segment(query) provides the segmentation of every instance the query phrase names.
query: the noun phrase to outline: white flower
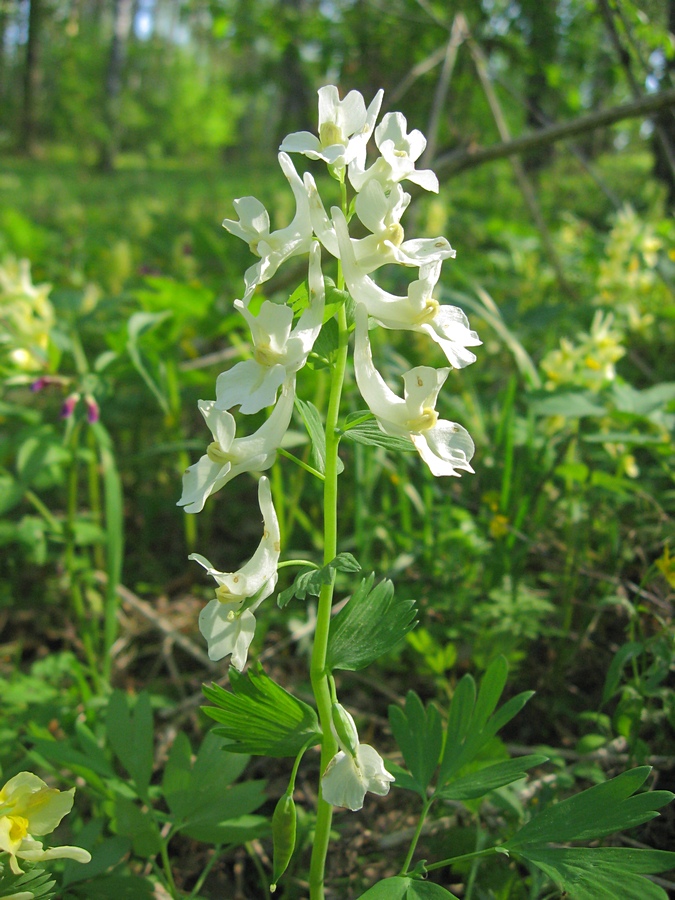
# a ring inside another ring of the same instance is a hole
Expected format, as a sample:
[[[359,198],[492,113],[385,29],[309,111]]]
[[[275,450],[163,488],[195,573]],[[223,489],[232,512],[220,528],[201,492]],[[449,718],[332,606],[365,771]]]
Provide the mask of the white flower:
[[[334,207],[332,213],[346,283],[354,301],[364,304],[369,314],[384,328],[409,330],[426,333],[441,347],[451,365],[456,368],[461,368],[475,361],[476,357],[467,347],[480,345],[481,341],[475,332],[470,329],[468,319],[458,307],[441,304],[433,298],[432,294],[440,276],[441,260],[437,259],[420,266],[419,279],[409,284],[407,296],[397,296],[383,290],[361,269],[355,256],[344,215],[338,208]]]
[[[258,497],[264,525],[263,537],[252,558],[235,573],[226,573],[216,570],[208,560],[199,554],[191,554],[189,558],[200,563],[219,585],[214,599],[208,603],[199,615],[199,628],[207,642],[209,658],[216,661],[231,653],[232,666],[241,671],[244,666],[255,629],[254,610],[274,591],[277,581],[277,568],[280,552],[280,532],[278,520],[272,500],[269,478],[262,476],[259,482]]]
[[[283,262],[292,257],[309,251],[312,233],[307,195],[302,181],[298,175],[289,156],[281,152],[278,157],[280,165],[295,197],[296,203],[296,213],[290,224],[286,228],[270,232],[270,216],[263,204],[254,197],[246,197],[235,200],[233,204],[240,220],[225,219],[222,224],[231,233],[247,242],[252,252],[260,257],[260,261],[246,271],[245,276],[246,291],[244,300],[247,305],[256,287],[271,278]]]
[[[408,134],[406,118],[401,112],[386,113],[375,131],[375,141],[382,156],[366,171],[361,163],[356,159],[349,167],[349,178],[354,188],[358,191],[362,190],[367,181],[374,178],[386,186],[407,179],[427,190],[438,193],[439,187],[438,178],[432,170],[415,170],[415,162],[422,154],[426,146],[426,137],[416,128]]]
[[[319,137],[306,131],[289,134],[281,144],[280,150],[301,153],[311,159],[320,159],[336,169],[341,169],[353,162],[362,167],[365,163],[367,143],[372,133],[380,108],[384,92],[379,90],[367,110],[362,95],[357,91],[351,91],[341,102],[337,87],[330,85],[319,88]]]
[[[400,220],[410,201],[410,196],[396,183],[387,194],[380,183],[374,179],[367,182],[364,188],[356,197],[355,209],[359,219],[373,234],[361,239],[350,239],[355,260],[361,273],[368,274],[384,264],[395,264],[418,267],[433,261],[439,261],[457,255],[444,237],[404,241],[404,232]],[[334,256],[340,258],[340,249],[334,226],[326,212],[311,173],[305,173],[304,180],[309,199],[311,221],[315,233],[326,248]]]
[[[253,358],[239,363],[226,372],[219,375],[216,384],[216,410],[226,410],[238,404],[242,413],[252,414],[275,403],[279,386],[304,365],[322,326],[325,300],[325,292],[320,262],[320,244],[313,242],[310,252],[309,275],[309,306],[302,314],[295,328],[291,331],[293,312],[290,307],[264,301],[258,315],[254,316],[242,302],[237,300],[234,305],[246,319],[250,327],[254,346]]]
[[[363,807],[366,792],[371,792],[381,796],[388,794],[391,782],[396,779],[386,771],[382,758],[372,746],[358,743],[358,734],[353,718],[340,704],[334,704],[333,709],[334,730],[341,749],[329,763],[321,781],[322,798],[333,806],[344,807],[356,812]],[[340,720],[336,723],[336,712]]]
[[[475,448],[469,433],[458,424],[440,419],[435,409],[438,394],[449,373],[450,368],[436,369],[425,366],[415,367],[403,375],[405,389],[403,400],[392,392],[374,366],[368,336],[368,322],[365,305],[359,304],[356,309],[356,321],[354,367],[356,380],[360,391],[383,433],[409,438],[434,476],[458,476],[461,471],[473,472],[470,463]]]
[[[85,864],[91,860],[89,852],[81,848],[70,846],[63,846],[44,849],[42,843],[34,839],[33,835],[44,835],[52,832],[72,807],[75,788],[62,792],[49,786],[31,772],[21,772],[9,780],[0,790],[0,850],[9,854],[10,869],[15,874],[21,874],[17,859],[33,862],[59,858],[69,858]]]
[[[236,425],[234,418],[230,413],[215,408],[215,401],[199,401],[199,408],[211,432],[214,439],[198,462],[189,467],[183,475],[183,494],[177,505],[184,506],[187,513],[196,513],[201,511],[207,498],[239,474],[246,471],[263,471],[272,465],[291,418],[295,394],[295,377],[284,383],[281,395],[272,413],[259,429],[250,436],[235,438]]]

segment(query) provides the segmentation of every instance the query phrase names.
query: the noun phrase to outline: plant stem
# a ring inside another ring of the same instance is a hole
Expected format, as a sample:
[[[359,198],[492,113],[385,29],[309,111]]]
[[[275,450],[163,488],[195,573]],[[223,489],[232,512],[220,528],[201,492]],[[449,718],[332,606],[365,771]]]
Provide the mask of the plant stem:
[[[168,844],[171,834],[161,841],[161,854],[163,871],[169,892],[174,900],[180,900],[180,894],[179,894],[173,877],[170,860],[168,852]]]
[[[483,850],[477,851],[446,859],[432,864],[425,867],[427,871],[431,871],[446,867],[458,862],[470,859],[474,859],[496,853],[499,849],[495,847],[490,847]]]
[[[414,834],[405,860],[401,869],[400,875],[405,875],[410,867],[415,850],[420,837],[425,820],[433,801],[433,797],[424,802],[416,829]]]
[[[80,584],[80,576],[77,566],[75,548],[75,524],[78,507],[78,462],[79,440],[81,429],[80,424],[75,424],[69,437],[69,449],[71,454],[67,478],[66,518],[64,528],[65,545],[64,550],[64,560],[73,611],[81,633],[82,644],[94,683],[98,686],[99,667],[97,654],[93,641]]]
[[[337,428],[342,390],[346,369],[349,335],[345,310],[342,306],[338,313],[339,336],[335,367],[332,373],[331,385],[326,422],[326,466],[324,486],[324,566],[332,561],[337,554],[338,447],[339,439]],[[323,734],[320,765],[322,774],[338,749],[331,727],[331,698],[328,678],[330,673],[326,672],[326,659],[334,586],[334,572],[330,583],[323,585],[319,597],[316,629],[311,663],[310,674]],[[319,790],[315,836],[310,867],[310,900],[323,900],[325,862],[329,843],[332,818],[332,806],[324,800]]]

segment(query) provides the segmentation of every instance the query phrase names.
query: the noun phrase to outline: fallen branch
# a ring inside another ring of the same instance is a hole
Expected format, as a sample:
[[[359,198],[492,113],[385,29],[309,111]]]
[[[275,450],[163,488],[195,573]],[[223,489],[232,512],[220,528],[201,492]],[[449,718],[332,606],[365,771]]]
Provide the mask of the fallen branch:
[[[475,146],[467,147],[444,154],[435,159],[433,166],[440,178],[446,180],[461,171],[498,159],[519,155],[534,149],[631,118],[647,116],[659,110],[675,105],[675,88],[643,97],[638,100],[606,109],[566,122],[555,124],[515,139],[486,147]]]

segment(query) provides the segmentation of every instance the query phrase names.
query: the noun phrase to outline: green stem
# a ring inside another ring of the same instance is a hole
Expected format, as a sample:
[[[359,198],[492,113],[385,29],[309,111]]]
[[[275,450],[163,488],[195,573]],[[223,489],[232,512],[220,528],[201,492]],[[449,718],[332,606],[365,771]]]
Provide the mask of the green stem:
[[[280,569],[291,566],[306,567],[311,568],[317,570],[321,568],[319,565],[309,560],[301,559],[293,559],[289,560],[285,560],[277,565],[277,569]]]
[[[433,801],[433,797],[424,802],[416,829],[411,842],[407,855],[400,872],[401,876],[405,875],[408,871],[410,867],[417,844],[421,835],[422,829],[430,808]]]
[[[35,493],[30,490],[26,490],[24,494],[25,499],[40,513],[56,535],[60,535],[63,530],[61,524]]]
[[[89,449],[91,453],[87,468],[89,500],[92,522],[101,529],[103,523],[101,500],[100,479],[98,461],[98,450],[93,432],[88,429],[87,440]],[[104,548],[101,543],[95,543],[94,548],[94,562],[97,570],[105,570],[106,565]]]
[[[326,422],[326,468],[324,486],[324,566],[332,561],[337,554],[338,449],[339,435],[337,428],[342,390],[345,377],[349,335],[345,310],[342,306],[338,313],[339,336],[335,367],[332,373],[331,386]],[[321,774],[339,749],[331,728],[331,698],[326,661],[334,585],[334,573],[331,582],[322,586],[318,604],[316,629],[311,663],[310,674],[323,734],[321,753]],[[325,863],[329,843],[332,818],[332,806],[323,799],[319,790],[315,836],[310,868],[310,900],[323,900]]]
[[[452,865],[458,862],[470,859],[475,859],[493,854],[499,851],[497,847],[491,847],[483,850],[477,851],[446,859],[432,864],[425,867],[427,871],[432,871]]]
[[[190,899],[197,897],[213,866],[222,854],[222,845],[215,845],[211,857],[202,871],[189,895]]]
[[[282,448],[277,449],[278,454],[290,460],[300,467],[320,480],[323,481],[325,476],[317,470],[299,458]]]
[[[79,422],[73,428],[69,436],[69,447],[71,455],[67,479],[67,494],[66,517],[64,531],[65,542],[64,555],[64,563],[68,578],[72,609],[79,627],[83,648],[94,679],[98,682],[98,658],[92,639],[91,629],[88,622],[77,569],[75,547],[75,522],[77,517],[79,480],[78,475],[78,453],[81,428]]]
[[[168,852],[168,845],[171,835],[169,835],[161,841],[161,854],[163,871],[169,892],[174,900],[180,900],[181,895],[178,891],[173,877],[170,860]]]

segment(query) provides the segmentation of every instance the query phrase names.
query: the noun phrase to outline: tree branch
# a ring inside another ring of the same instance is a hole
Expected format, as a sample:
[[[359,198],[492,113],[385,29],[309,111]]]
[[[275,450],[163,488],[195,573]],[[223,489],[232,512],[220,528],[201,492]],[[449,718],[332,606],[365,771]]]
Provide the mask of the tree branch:
[[[675,105],[675,88],[655,94],[644,96],[637,100],[603,110],[566,122],[555,124],[515,139],[486,147],[475,146],[453,151],[437,157],[433,164],[433,168],[441,178],[448,179],[459,172],[494,160],[521,154],[530,150],[568,138],[630,118],[642,117],[667,107]]]

